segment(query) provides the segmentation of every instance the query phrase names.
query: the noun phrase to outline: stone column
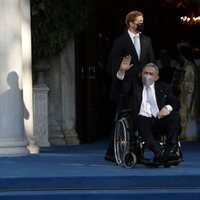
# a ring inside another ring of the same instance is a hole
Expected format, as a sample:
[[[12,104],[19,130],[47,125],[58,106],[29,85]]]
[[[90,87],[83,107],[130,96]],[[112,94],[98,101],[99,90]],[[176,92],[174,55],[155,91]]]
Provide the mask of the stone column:
[[[22,76],[23,61],[22,56],[22,38],[21,25],[22,21],[21,10],[21,0],[0,0],[0,27],[2,27],[0,33],[0,156],[14,156],[25,155],[29,154],[29,150],[27,148],[27,143],[25,135],[24,118],[28,119],[30,116],[30,114],[26,108],[23,99]]]
[[[62,133],[61,118],[62,120],[61,105],[62,105],[61,100],[61,88],[60,71],[61,73],[60,64],[60,57],[54,57],[50,59],[50,69],[46,72],[45,76],[45,80],[47,84],[50,89],[49,96],[49,102],[48,107],[49,115],[48,123],[49,121],[49,141],[51,146],[63,146],[66,144],[64,139],[64,135]]]
[[[74,145],[75,144],[79,144],[78,134],[76,133],[75,128],[75,76],[75,43],[73,39],[68,43],[68,44],[64,51],[62,52],[61,57],[61,96],[62,108],[61,106],[62,112],[62,122],[61,120],[62,126],[62,130],[63,134],[65,137],[66,144]]]
[[[22,23],[22,47],[23,67],[23,97],[25,105],[29,113],[29,118],[24,120],[25,130],[28,142],[28,148],[31,154],[32,153],[37,153],[39,152],[39,148],[37,147],[35,143],[35,139],[33,131],[33,100],[32,71],[32,67],[31,62],[32,58],[31,53],[31,36],[30,15],[30,0],[21,0],[21,6],[22,20],[21,25]]]

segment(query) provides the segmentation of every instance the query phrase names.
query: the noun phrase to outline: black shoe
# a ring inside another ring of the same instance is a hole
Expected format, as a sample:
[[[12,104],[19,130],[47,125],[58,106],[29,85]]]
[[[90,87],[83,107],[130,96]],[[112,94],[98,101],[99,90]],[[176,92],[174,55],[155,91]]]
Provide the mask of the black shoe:
[[[179,165],[179,163],[184,161],[182,157],[177,152],[173,154],[168,155],[170,156],[165,156],[164,159],[164,167],[170,167]]]
[[[175,145],[174,146],[168,147],[166,147],[164,154],[164,167],[167,167],[176,166],[181,162],[183,161],[183,158],[181,150]]]
[[[151,160],[147,158],[143,157],[137,162],[140,164],[148,164]]]
[[[155,155],[153,158],[153,162],[158,165],[158,166],[163,164],[163,153],[161,151],[156,154]]]
[[[116,161],[115,156],[105,155],[105,159],[106,161],[110,161],[115,163]]]
[[[179,165],[181,161],[182,163],[183,161],[184,160],[180,157],[178,158],[172,158],[164,161],[164,166],[165,168],[170,167],[174,167]]]
[[[150,159],[142,157],[138,162],[140,164],[142,164],[149,167],[159,167],[160,164],[154,162]]]

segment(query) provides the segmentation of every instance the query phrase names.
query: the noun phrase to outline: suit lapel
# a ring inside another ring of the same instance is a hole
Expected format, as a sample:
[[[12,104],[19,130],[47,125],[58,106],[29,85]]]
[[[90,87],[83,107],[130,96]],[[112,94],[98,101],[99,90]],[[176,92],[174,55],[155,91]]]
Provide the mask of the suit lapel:
[[[141,50],[140,61],[142,62],[144,58],[145,53],[144,53],[146,50],[146,41],[142,34],[140,34],[140,38]]]
[[[134,55],[134,58],[137,58],[138,62],[139,61],[137,53],[134,45],[128,33],[129,32],[124,33],[126,34],[127,45],[128,44],[131,51],[131,55]]]
[[[131,49],[135,49],[134,46],[134,45],[127,31],[125,34],[125,36],[127,43]]]
[[[137,90],[136,88],[137,94],[136,93],[137,98],[137,106],[140,110],[141,102],[142,104],[142,99],[143,85],[140,81],[139,84],[135,84],[137,85]]]
[[[164,91],[160,86],[158,82],[155,82],[155,92],[157,104],[159,108],[160,110],[163,104]]]

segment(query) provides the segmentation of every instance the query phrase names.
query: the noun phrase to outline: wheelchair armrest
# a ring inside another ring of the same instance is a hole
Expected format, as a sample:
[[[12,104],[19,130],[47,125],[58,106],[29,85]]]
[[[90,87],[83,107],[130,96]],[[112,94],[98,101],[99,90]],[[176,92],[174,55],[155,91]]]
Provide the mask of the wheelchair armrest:
[[[132,111],[132,109],[124,109],[119,112],[123,115],[125,115],[130,114]]]
[[[116,121],[122,118],[122,117],[126,117],[133,111],[130,109],[122,109],[124,110],[119,110],[116,115],[115,121]]]

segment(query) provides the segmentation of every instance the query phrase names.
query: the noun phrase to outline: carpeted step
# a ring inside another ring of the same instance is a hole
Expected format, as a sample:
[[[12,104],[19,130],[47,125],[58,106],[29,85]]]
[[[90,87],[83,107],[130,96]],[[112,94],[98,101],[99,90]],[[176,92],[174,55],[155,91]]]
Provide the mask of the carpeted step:
[[[4,191],[27,190],[42,190],[63,189],[69,190],[80,189],[113,189],[119,188],[124,189],[155,189],[163,189],[170,188],[179,189],[186,188],[191,189],[189,188],[195,189],[200,187],[200,176],[196,175],[173,175],[169,176],[163,175],[158,176],[147,174],[141,175],[137,175],[133,175],[125,176],[91,176],[69,177],[33,177],[29,178],[25,177],[9,178],[0,178],[0,191]]]
[[[45,191],[29,191],[7,192],[1,192],[0,195],[0,199],[5,200],[58,200],[62,199],[63,200],[84,200],[82,199],[93,200],[129,200],[133,199],[136,200],[161,200],[159,199],[166,200],[170,199],[173,200],[186,200],[190,199],[195,200],[199,200],[200,198],[200,190],[198,189],[167,189],[163,190],[153,189],[131,189],[127,190],[119,189],[117,190],[65,190]]]
[[[105,146],[92,145],[84,146],[68,146],[61,148],[51,148],[43,149],[40,154],[27,156],[10,158],[0,158],[0,200],[32,200],[36,200],[84,199],[88,200],[93,199],[97,200],[100,199],[106,200],[107,199],[145,199],[151,200],[160,199],[183,199],[200,200],[200,159],[199,155],[200,147],[200,143],[184,145],[184,157],[185,161],[175,168],[148,168],[142,165],[136,165],[134,169],[127,169],[110,162],[104,161],[105,150]]]

